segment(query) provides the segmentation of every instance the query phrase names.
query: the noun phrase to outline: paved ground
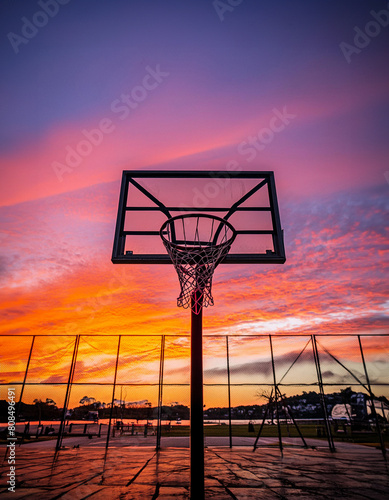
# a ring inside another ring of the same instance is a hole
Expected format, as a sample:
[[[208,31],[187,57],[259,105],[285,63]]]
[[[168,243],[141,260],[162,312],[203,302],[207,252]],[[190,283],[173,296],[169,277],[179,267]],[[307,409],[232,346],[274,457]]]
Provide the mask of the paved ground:
[[[102,446],[94,446],[95,440],[86,440],[80,448],[69,447],[60,451],[54,459],[52,445],[26,445],[16,449],[16,493],[7,493],[7,473],[9,469],[7,462],[3,462],[0,478],[0,497],[6,499],[61,499],[65,500],[92,499],[150,500],[189,499],[189,450],[185,447],[174,447],[164,448],[157,453],[152,446],[129,446],[117,441],[115,446],[110,447],[106,456]],[[234,447],[231,451],[228,447],[216,446],[216,440],[213,447],[210,442],[205,454],[206,474],[206,499],[213,499],[322,499],[389,499],[389,468],[380,451],[373,448],[342,443],[333,455],[324,447],[304,449],[299,447],[286,447],[282,455],[277,447],[263,445],[254,452],[248,447]],[[183,441],[176,443],[185,446]],[[169,446],[175,443],[169,441]]]

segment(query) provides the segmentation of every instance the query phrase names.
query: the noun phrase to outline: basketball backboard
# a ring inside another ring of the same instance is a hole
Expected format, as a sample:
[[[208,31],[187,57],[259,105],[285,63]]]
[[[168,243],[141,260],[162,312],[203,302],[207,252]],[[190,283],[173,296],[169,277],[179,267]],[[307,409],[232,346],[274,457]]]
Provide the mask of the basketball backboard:
[[[123,172],[112,258],[112,263],[129,264],[170,264],[171,260],[165,249],[160,237],[160,228],[166,220],[181,214],[202,213],[220,217],[228,221],[236,230],[236,237],[227,256],[223,259],[223,264],[284,264],[285,254],[275,186],[274,173],[270,171],[191,171],[167,170],[163,171],[127,170]]]

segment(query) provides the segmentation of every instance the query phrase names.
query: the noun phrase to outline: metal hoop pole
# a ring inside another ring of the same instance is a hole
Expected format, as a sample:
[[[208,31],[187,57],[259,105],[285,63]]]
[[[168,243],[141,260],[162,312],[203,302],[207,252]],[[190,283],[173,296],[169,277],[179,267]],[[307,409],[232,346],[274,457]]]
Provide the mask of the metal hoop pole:
[[[204,440],[203,417],[203,365],[202,332],[202,305],[198,290],[193,292],[191,299],[192,304],[191,317],[191,384],[190,389],[191,393],[190,402],[190,498],[193,500],[205,500],[204,485]],[[197,315],[194,311],[196,302],[200,306],[200,310]]]

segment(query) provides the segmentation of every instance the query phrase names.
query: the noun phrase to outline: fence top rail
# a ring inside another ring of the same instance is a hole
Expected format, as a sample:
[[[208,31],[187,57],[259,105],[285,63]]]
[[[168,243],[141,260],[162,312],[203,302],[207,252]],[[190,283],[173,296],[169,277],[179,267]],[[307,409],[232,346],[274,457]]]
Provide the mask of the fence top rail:
[[[270,336],[274,338],[281,337],[287,337],[291,338],[296,337],[303,337],[307,338],[314,337],[348,337],[352,338],[365,337],[382,337],[389,336],[389,332],[387,333],[362,333],[358,334],[344,333],[345,334],[335,333],[324,334],[326,333],[310,334],[297,333],[289,334],[285,333],[271,334],[262,333],[258,334],[204,334],[202,338],[230,338],[234,337],[239,338],[245,337],[246,338],[255,338],[264,337],[268,338]],[[0,338],[5,337],[15,338],[22,337],[45,337],[49,338],[56,337],[135,337],[155,337],[159,338],[164,337],[190,338],[190,334],[91,334],[76,334],[58,334],[54,335],[50,334],[0,334]]]

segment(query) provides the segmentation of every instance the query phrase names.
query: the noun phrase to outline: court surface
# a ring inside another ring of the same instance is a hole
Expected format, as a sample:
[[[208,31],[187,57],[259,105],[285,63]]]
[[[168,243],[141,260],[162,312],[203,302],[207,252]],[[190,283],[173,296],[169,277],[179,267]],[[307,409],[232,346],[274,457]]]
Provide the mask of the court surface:
[[[16,493],[8,493],[6,487],[8,464],[3,461],[0,479],[0,498],[81,499],[189,499],[189,457],[188,440],[184,438],[167,438],[162,442],[163,448],[158,452],[144,441],[139,440],[140,446],[130,446],[121,440],[111,444],[106,456],[103,441],[83,439],[79,448],[73,448],[72,440],[64,440],[65,446],[54,459],[53,442],[24,445],[16,449]],[[281,455],[276,440],[264,439],[255,453],[249,446],[235,446],[231,449],[219,438],[211,438],[205,451],[205,486],[207,499],[292,499],[296,498],[319,499],[378,499],[389,498],[389,464],[384,461],[381,451],[371,447],[342,443],[337,443],[337,453],[332,453],[318,439],[310,443],[313,447],[306,449],[288,444]],[[2,446],[2,459],[5,453]]]

